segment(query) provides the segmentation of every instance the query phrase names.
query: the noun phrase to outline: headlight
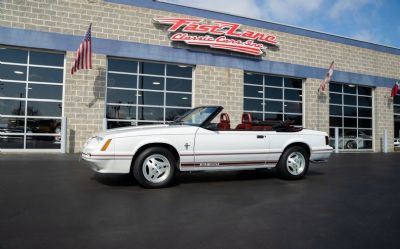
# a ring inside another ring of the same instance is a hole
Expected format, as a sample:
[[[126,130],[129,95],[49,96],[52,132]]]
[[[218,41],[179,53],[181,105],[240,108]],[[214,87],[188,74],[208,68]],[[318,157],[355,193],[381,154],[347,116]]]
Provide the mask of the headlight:
[[[102,137],[96,136],[92,136],[94,137],[90,137],[86,142],[84,145],[84,147],[85,147],[91,144],[93,145],[93,142],[97,142],[95,143],[98,144],[104,139]]]

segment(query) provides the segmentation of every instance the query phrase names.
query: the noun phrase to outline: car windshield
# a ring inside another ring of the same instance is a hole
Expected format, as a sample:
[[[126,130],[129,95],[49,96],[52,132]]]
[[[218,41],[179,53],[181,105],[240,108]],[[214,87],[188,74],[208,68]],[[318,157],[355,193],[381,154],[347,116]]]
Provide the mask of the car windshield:
[[[208,119],[218,110],[218,106],[209,106],[207,107],[199,107],[191,110],[171,123],[172,124],[182,124],[187,125],[200,126]]]

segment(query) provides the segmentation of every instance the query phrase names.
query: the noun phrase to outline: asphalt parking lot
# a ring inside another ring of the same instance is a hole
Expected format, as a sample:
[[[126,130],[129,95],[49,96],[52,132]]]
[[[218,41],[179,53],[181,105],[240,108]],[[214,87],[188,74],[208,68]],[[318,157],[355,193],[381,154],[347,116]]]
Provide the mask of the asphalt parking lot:
[[[276,178],[273,171],[255,171],[179,174],[176,185],[169,188],[150,190],[141,188],[129,177],[122,175],[105,176],[96,174],[85,167],[85,162],[78,162],[77,155],[10,155],[0,154],[0,249],[23,248],[151,248],[298,248],[400,248],[400,153],[378,154],[336,154],[327,165],[312,165],[306,179],[298,181],[286,181]]]

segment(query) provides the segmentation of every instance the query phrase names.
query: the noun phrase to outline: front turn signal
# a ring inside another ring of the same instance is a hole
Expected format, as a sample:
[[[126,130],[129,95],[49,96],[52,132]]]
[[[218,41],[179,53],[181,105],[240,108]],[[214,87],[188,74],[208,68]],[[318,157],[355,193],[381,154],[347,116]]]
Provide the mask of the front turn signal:
[[[112,140],[113,139],[108,139],[103,146],[102,145],[101,151],[106,151]]]

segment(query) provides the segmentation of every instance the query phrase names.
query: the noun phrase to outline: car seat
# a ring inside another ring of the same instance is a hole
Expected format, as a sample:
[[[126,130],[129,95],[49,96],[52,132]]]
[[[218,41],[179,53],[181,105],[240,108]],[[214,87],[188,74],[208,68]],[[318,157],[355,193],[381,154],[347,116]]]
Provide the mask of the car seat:
[[[230,119],[228,114],[226,113],[221,113],[220,117],[220,121],[217,126],[218,126],[219,131],[220,130],[230,130]]]

